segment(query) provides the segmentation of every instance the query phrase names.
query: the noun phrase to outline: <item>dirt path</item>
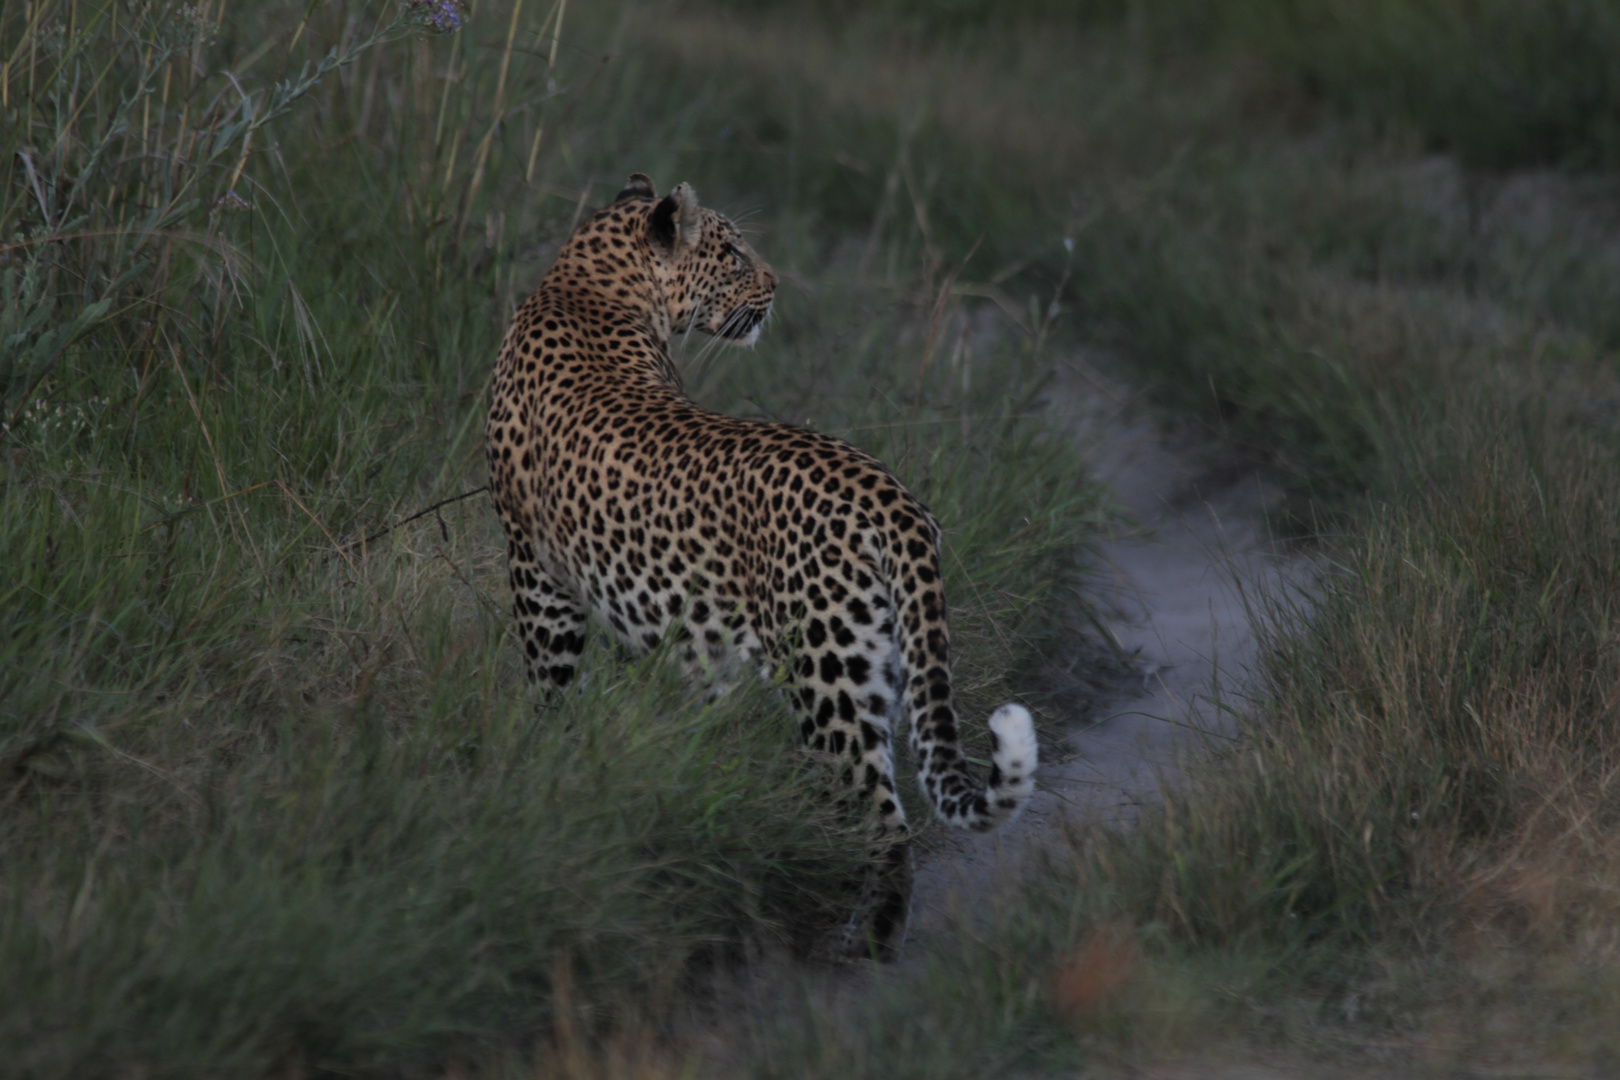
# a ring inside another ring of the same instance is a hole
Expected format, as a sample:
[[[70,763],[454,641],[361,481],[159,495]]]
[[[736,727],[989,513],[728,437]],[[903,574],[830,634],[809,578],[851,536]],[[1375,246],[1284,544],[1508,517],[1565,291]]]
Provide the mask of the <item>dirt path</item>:
[[[1014,867],[1022,847],[1057,827],[1065,815],[1084,815],[1099,820],[1127,820],[1176,773],[1177,756],[1195,750],[1205,731],[1220,736],[1234,729],[1230,709],[1244,709],[1245,672],[1257,658],[1253,620],[1260,595],[1302,584],[1309,576],[1305,559],[1283,552],[1270,541],[1265,518],[1283,493],[1251,472],[1210,466],[1201,454],[1169,448],[1149,418],[1134,415],[1124,395],[1094,373],[1076,365],[1055,396],[1075,417],[1076,433],[1090,448],[1091,464],[1127,513],[1131,524],[1108,539],[1102,550],[1100,592],[1108,600],[1107,626],[1139,665],[1141,682],[1105,699],[1057,746],[1044,746],[1038,793],[1019,822],[983,837],[952,835],[918,867],[909,955],[922,955],[954,905],[973,905]]]

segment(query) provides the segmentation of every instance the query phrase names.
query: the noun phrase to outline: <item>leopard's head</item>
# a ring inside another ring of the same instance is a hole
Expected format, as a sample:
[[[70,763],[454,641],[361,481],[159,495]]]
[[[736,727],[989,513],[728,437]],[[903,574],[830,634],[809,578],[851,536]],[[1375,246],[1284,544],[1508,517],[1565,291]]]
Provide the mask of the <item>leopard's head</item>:
[[[671,328],[680,333],[694,328],[739,345],[753,345],[770,313],[777,277],[767,263],[751,248],[731,220],[700,206],[691,185],[680,183],[666,196],[659,200],[651,181],[644,174],[633,174],[614,206],[634,201],[646,205],[645,233],[656,272],[663,281]]]

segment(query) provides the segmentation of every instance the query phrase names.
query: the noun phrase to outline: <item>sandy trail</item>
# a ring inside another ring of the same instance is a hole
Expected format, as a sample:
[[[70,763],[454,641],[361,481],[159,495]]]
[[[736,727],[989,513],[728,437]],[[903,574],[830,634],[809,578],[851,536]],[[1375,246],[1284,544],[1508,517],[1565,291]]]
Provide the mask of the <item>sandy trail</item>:
[[[1098,589],[1105,601],[1107,626],[1138,662],[1141,681],[1099,701],[1058,746],[1044,746],[1038,792],[1023,816],[1011,826],[983,836],[951,833],[918,867],[908,956],[922,956],[953,908],[976,905],[1015,869],[1023,847],[1058,828],[1066,816],[1126,822],[1177,773],[1176,762],[1206,738],[1228,736],[1236,726],[1230,710],[1244,710],[1246,674],[1257,658],[1255,627],[1263,595],[1303,585],[1310,577],[1307,560],[1282,550],[1270,539],[1265,519],[1283,492],[1251,472],[1203,465],[1200,454],[1168,448],[1150,419],[1121,417],[1120,393],[1077,366],[1055,396],[1076,416],[1077,435],[1091,448],[1090,465],[1111,490],[1131,521],[1103,544]]]

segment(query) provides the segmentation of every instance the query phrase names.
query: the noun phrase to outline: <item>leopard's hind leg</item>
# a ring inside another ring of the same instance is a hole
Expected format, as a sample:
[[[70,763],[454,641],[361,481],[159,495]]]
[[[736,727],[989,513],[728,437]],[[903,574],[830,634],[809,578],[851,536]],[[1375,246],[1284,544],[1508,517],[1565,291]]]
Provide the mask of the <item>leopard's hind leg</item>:
[[[831,759],[845,795],[868,819],[868,846],[860,900],[842,935],[841,950],[848,954],[894,959],[904,941],[911,900],[912,860],[909,825],[895,785],[892,721],[898,690],[892,658],[895,650],[883,627],[846,625],[837,615],[808,618],[788,687],[800,714],[800,737],[807,748]]]
[[[520,638],[529,687],[546,699],[551,699],[572,681],[584,647],[588,608],[576,598],[566,584],[555,577],[537,556],[535,543],[508,526],[508,576],[513,595],[513,613]]]

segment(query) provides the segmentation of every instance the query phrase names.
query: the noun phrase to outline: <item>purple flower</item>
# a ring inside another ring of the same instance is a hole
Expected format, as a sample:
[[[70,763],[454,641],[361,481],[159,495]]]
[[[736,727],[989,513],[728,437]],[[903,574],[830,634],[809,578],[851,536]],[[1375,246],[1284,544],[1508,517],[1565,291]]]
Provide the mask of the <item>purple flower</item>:
[[[455,33],[463,27],[458,0],[406,0],[405,9],[407,18],[416,25],[435,33]]]

